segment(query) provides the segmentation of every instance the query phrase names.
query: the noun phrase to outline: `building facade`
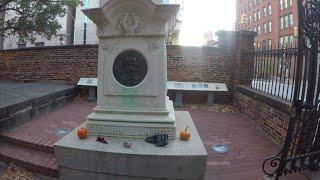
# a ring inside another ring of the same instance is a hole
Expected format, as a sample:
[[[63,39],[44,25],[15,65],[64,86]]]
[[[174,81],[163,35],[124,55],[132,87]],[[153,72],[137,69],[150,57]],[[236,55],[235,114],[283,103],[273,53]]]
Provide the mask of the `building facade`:
[[[98,39],[96,36],[96,25],[83,14],[81,10],[88,8],[94,8],[99,7],[99,3],[104,3],[109,0],[83,0],[83,5],[73,9],[68,8],[66,15],[63,17],[57,17],[58,20],[61,25],[61,29],[58,31],[57,35],[53,37],[49,40],[42,36],[37,36],[35,42],[28,42],[20,43],[17,36],[6,37],[3,42],[3,49],[11,49],[28,47],[47,46],[54,46],[76,44],[74,45],[87,44],[98,44]],[[182,20],[183,8],[184,0],[152,0],[156,3],[171,4],[181,4],[181,8],[177,17],[176,27],[170,34],[168,38],[168,44],[179,44],[179,36],[180,28]],[[9,12],[5,14],[5,18],[7,19],[15,15]]]
[[[255,42],[255,46],[259,48],[284,47],[289,46],[296,43],[297,39],[295,37],[295,30],[298,24],[297,2],[293,0],[236,0],[236,9],[237,13],[236,22],[236,30],[247,30],[256,32]]]

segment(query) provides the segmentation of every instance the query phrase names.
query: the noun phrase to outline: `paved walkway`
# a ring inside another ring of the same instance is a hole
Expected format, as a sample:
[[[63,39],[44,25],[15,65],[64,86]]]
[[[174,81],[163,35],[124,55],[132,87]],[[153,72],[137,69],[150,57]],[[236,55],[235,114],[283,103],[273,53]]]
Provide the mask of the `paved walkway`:
[[[206,176],[206,180],[263,180],[263,173],[261,167],[261,165],[265,157],[268,157],[278,153],[279,149],[261,132],[253,122],[242,115],[238,113],[229,113],[217,112],[215,113],[206,111],[194,110],[189,110],[190,113],[196,125],[208,154]],[[226,144],[229,148],[229,153],[222,155],[218,154],[211,151],[211,146],[218,143]],[[292,176],[284,178],[279,178],[282,180],[307,180],[308,178],[302,174],[296,174]]]
[[[265,136],[261,132],[252,121],[240,114],[234,113],[211,112],[200,110],[189,110],[190,113],[196,125],[208,153],[208,157],[206,175],[206,180],[263,180],[263,174],[261,169],[261,165],[264,158],[277,153],[279,149]],[[67,105],[50,113],[44,114],[15,130],[5,133],[9,136],[15,136],[15,133],[19,134],[22,132],[26,133],[29,137],[34,137],[41,138],[41,142],[51,142],[47,145],[52,146],[52,144],[63,136],[64,130],[70,130],[76,127],[86,119],[86,115],[90,113],[95,105],[94,103],[80,102],[76,102]],[[230,150],[227,154],[221,155],[212,152],[210,148],[212,144],[222,143],[228,146]],[[279,178],[282,180],[307,180],[307,176],[300,174],[284,178]],[[1,165],[0,172],[1,174]]]

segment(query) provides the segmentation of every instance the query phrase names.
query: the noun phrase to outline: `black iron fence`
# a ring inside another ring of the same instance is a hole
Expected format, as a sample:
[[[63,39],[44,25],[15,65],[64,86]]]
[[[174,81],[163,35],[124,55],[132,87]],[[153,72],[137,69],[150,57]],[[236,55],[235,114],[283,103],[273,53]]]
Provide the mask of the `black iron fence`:
[[[296,67],[295,73],[294,88],[293,93],[291,92],[292,107],[285,141],[282,150],[274,156],[266,159],[263,163],[263,170],[266,175],[273,177],[277,180],[282,176],[306,170],[320,170],[320,21],[320,0],[297,0],[298,16],[298,49],[295,54],[297,63],[294,63]]]
[[[294,79],[296,71],[297,53],[297,48],[293,47],[283,47],[275,49],[258,49],[253,52],[247,52],[248,59],[253,57],[254,61],[254,68],[252,80],[250,86],[254,89],[277,97],[288,101],[292,101],[294,88]]]

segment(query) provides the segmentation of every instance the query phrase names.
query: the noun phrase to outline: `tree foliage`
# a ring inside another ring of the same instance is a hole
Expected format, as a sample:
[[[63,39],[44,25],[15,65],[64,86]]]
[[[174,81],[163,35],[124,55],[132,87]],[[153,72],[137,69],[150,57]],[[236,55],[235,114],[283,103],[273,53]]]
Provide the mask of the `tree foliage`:
[[[57,32],[61,27],[56,17],[62,17],[66,15],[68,6],[76,7],[80,2],[80,0],[0,0],[0,14],[2,14],[0,21],[1,24],[0,29],[0,36],[4,36],[17,35],[19,36],[20,41],[28,41],[26,40],[34,41],[36,35],[42,35],[50,40]]]

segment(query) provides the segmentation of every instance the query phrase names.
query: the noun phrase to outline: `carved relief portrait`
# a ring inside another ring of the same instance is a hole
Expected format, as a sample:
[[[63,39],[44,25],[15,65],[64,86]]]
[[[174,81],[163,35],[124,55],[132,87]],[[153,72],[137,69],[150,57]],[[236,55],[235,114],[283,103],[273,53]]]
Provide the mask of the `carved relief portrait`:
[[[141,83],[143,81],[147,74],[148,68],[147,63],[145,59],[142,55],[137,52],[132,50],[128,50],[118,55],[114,62],[113,67],[113,74],[116,80],[121,84],[128,87],[132,87],[137,85]]]

